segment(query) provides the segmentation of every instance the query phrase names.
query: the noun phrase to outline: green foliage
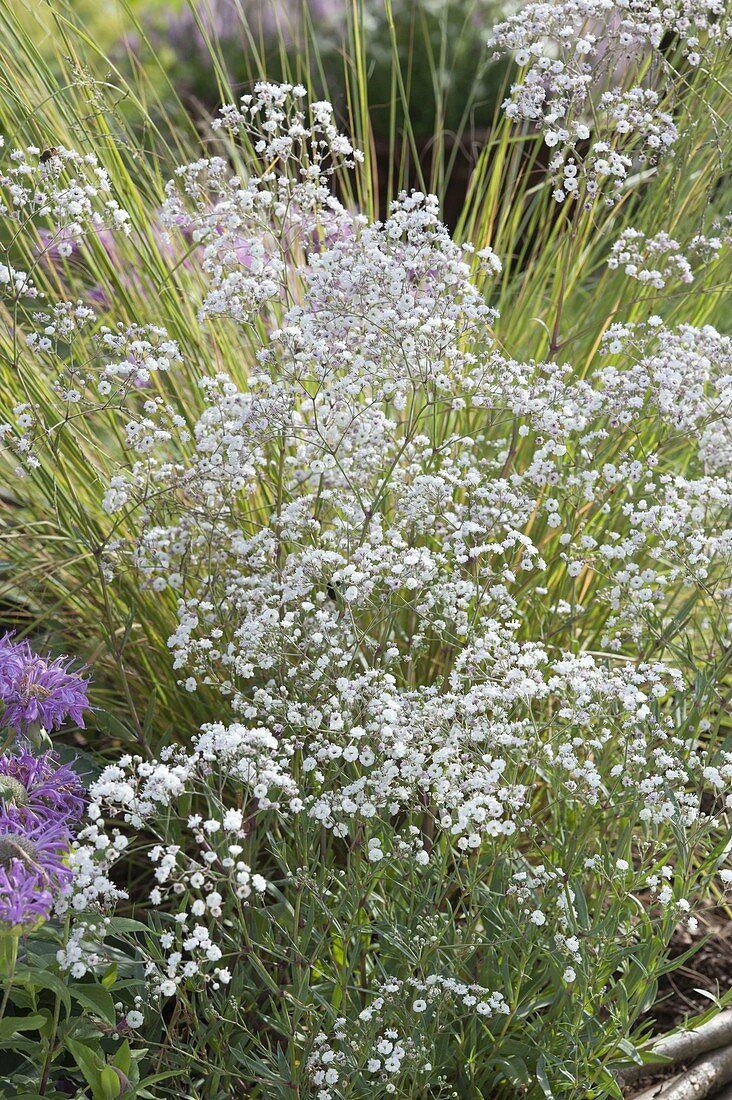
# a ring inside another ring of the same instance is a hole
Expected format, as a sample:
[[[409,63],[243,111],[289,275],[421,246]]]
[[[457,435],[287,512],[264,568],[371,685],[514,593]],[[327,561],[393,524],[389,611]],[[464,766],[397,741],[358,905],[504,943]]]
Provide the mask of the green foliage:
[[[7,933],[2,938],[4,995],[0,1007],[0,1094],[4,1099],[69,1096],[68,1085],[95,1100],[115,1100],[120,1096],[153,1097],[147,1086],[157,1079],[141,1079],[139,1066],[147,1054],[143,1047],[133,1051],[123,1026],[118,1026],[117,999],[128,996],[140,979],[120,978],[114,965],[90,980],[74,981],[60,971],[55,953],[63,941],[64,930],[48,924],[21,940]],[[65,1086],[66,1091],[59,1091],[55,1084]]]

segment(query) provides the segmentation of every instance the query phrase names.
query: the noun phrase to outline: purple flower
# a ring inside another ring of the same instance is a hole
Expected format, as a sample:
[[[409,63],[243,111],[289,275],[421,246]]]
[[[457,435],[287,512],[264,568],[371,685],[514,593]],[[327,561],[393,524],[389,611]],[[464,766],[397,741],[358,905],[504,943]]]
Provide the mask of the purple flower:
[[[82,240],[64,238],[63,232],[54,234],[42,229],[39,233],[41,244],[39,255],[56,277],[64,278],[64,263],[82,272],[91,273],[90,263],[92,236]],[[139,293],[146,297],[154,292],[154,286],[146,275],[125,261],[119,247],[119,233],[105,228],[98,228],[95,238],[104,250],[122,285],[132,293]],[[151,229],[158,253],[188,270],[193,266],[187,254],[181,258],[167,239],[164,229],[156,222],[152,222]],[[95,281],[86,292],[86,300],[106,310],[113,305],[108,288]],[[71,252],[62,251],[70,246]]]
[[[77,725],[84,727],[83,712],[88,706],[88,681],[77,672],[69,671],[70,662],[68,658],[45,659],[34,653],[26,641],[14,643],[7,634],[0,643],[0,727],[9,726],[22,733],[40,727],[49,731],[60,726],[69,716]]]
[[[200,61],[210,62],[210,48],[207,43],[207,35],[212,41],[221,43],[246,41],[247,28],[252,28],[256,36],[271,44],[280,40],[290,47],[294,44],[293,33],[297,36],[296,24],[300,5],[289,0],[199,0],[191,6],[176,10],[168,9],[160,13],[164,21],[166,41],[181,59],[189,60],[197,54]],[[309,0],[308,6],[310,17],[321,34],[345,27],[341,0]]]
[[[53,902],[53,893],[45,887],[41,879],[33,873],[27,873],[22,869],[9,871],[0,866],[0,930],[11,928],[30,930],[48,918]]]
[[[0,755],[0,801],[20,808],[24,808],[38,819],[56,823],[72,823],[80,820],[85,804],[83,787],[76,773],[67,765],[58,765],[56,755],[48,751],[37,757],[25,751],[17,755]]]
[[[29,931],[48,917],[55,897],[73,879],[73,873],[65,862],[69,852],[70,836],[60,824],[37,820],[31,815],[12,808],[3,808],[0,812],[0,925]]]

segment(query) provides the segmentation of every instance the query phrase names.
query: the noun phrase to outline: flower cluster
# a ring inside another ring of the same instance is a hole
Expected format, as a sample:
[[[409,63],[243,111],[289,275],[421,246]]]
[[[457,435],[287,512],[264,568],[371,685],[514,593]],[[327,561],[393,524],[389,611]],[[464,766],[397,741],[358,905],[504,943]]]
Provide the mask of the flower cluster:
[[[69,889],[73,876],[68,860],[73,827],[83,812],[84,798],[80,780],[69,766],[59,766],[51,752],[37,757],[23,752],[19,755],[4,754],[0,759],[0,930],[27,931],[48,917],[59,896]]]
[[[604,0],[563,0],[559,3],[538,2],[528,4],[494,28],[487,45],[496,52],[511,50],[522,72],[503,107],[509,119],[530,121],[542,130],[546,145],[556,150],[549,165],[555,180],[555,198],[559,203],[572,196],[602,194],[610,204],[617,198],[632,168],[654,164],[672,148],[679,137],[668,98],[669,39],[690,67],[699,66],[705,53],[728,34],[728,14],[717,0],[679,0],[661,7],[649,0],[617,5]],[[596,98],[596,91],[609,81],[616,85]]]
[[[680,244],[663,231],[651,237],[634,228],[626,228],[612,246],[608,260],[608,267],[613,270],[621,269],[630,277],[657,290],[663,289],[669,282],[676,281],[689,284],[694,281],[694,267],[700,264],[711,264],[720,257],[730,242],[729,231],[713,236],[698,233],[688,243],[685,254]]]
[[[0,798],[3,802],[25,810],[40,820],[70,825],[78,821],[83,813],[86,801],[81,783],[75,771],[69,765],[60,765],[50,751],[36,757],[25,750],[16,755],[7,754],[0,757]]]
[[[25,750],[0,756],[0,930],[27,931],[48,917],[55,902],[69,888],[73,875],[68,860],[73,832],[85,809],[85,797],[80,780],[71,767],[61,764],[50,750],[36,756]],[[88,707],[88,681],[70,670],[67,658],[43,659],[25,642],[14,642],[9,634],[0,640],[0,725],[9,729],[11,737],[21,737],[36,743],[48,738],[47,730],[58,729],[68,718],[83,727],[83,713]]]
[[[401,1095],[410,1081],[419,1081],[424,1089],[436,1083],[431,1048],[437,1020],[440,1028],[453,1027],[460,1016],[472,1016],[485,1023],[495,1015],[508,1013],[508,1006],[501,992],[492,992],[476,984],[465,984],[452,977],[432,973],[421,979],[413,977],[405,981],[392,979],[383,984],[368,1006],[361,1011],[355,1022],[342,1017],[334,1021],[331,1036],[322,1031],[314,1037],[314,1049],[308,1060],[308,1069],[318,1100],[333,1100],[342,1095],[342,1082],[356,1083],[372,1092],[381,1086],[387,1095]]]
[[[57,893],[68,887],[73,874],[66,862],[69,850],[70,834],[58,821],[40,820],[33,815],[6,804],[4,800],[0,814],[0,931],[27,931],[48,917]]]
[[[155,911],[163,910],[170,920],[159,938],[161,955],[146,962],[149,987],[154,996],[172,997],[180,986],[205,979],[217,989],[231,980],[231,973],[222,960],[225,951],[234,951],[233,942],[221,923],[223,915],[265,893],[267,881],[243,858],[249,830],[245,811],[220,802],[215,817],[183,810],[195,796],[204,799],[231,774],[225,756],[217,754],[204,734],[199,753],[165,752],[159,761],[150,762],[138,757],[124,757],[109,767],[90,785],[87,824],[79,833],[68,860],[74,882],[58,907],[60,912],[84,912],[108,909],[126,895],[113,882],[112,871],[129,846],[129,829],[151,839],[147,854],[153,871],[148,900]],[[58,957],[62,966],[79,978],[99,960],[86,957],[80,946],[90,933],[88,917],[78,922],[70,939]],[[185,842],[170,843],[168,830],[172,819],[176,819]],[[96,939],[104,939],[103,919]],[[231,764],[243,770],[242,761],[238,758]]]
[[[209,266],[220,312],[241,323],[258,310],[271,319],[246,391],[222,375],[201,380],[208,405],[195,426],[186,464],[168,461],[169,424],[151,447],[111,484],[104,503],[111,514],[124,507],[145,517],[131,557],[144,580],[179,596],[179,623],[169,642],[186,691],[217,687],[241,721],[204,728],[190,761],[213,750],[261,809],[310,818],[339,837],[354,837],[366,826],[370,862],[395,857],[429,862],[428,846],[414,840],[408,815],[421,806],[463,852],[509,839],[526,827],[536,785],[551,781],[569,802],[612,797],[656,825],[677,814],[690,826],[698,816],[700,762],[684,753],[671,725],[655,716],[653,702],[685,686],[672,666],[628,662],[621,654],[663,613],[668,591],[683,582],[722,592],[732,546],[725,520],[732,496],[727,478],[710,468],[728,426],[729,340],[710,328],[612,325],[603,344],[613,363],[578,381],[567,364],[514,361],[491,346],[495,312],[483,301],[483,282],[498,270],[494,256],[457,248],[442,224],[434,197],[402,194],[384,222],[351,222],[350,231],[326,242],[300,235],[298,264],[289,216],[277,212],[280,195],[291,194],[325,231],[338,204],[324,194],[320,128],[305,128],[300,88],[259,86],[253,99],[222,115],[232,128],[263,117],[259,150],[266,160],[283,159],[283,174],[240,181],[222,163],[200,162],[184,170],[185,196],[171,188],[167,218],[212,238]],[[566,578],[566,599],[544,611],[566,636],[590,599],[605,608],[602,647],[619,655],[616,665],[522,637],[522,609],[544,604],[543,576],[559,568]],[[692,438],[695,457],[682,476],[667,459],[680,430]],[[657,424],[656,453],[640,456],[636,428],[650,414]],[[226,231],[211,213],[253,244],[246,256],[224,245]],[[256,282],[260,292],[229,294],[229,275]],[[450,654],[446,680],[429,675],[437,652]],[[272,297],[283,307],[294,284],[299,296],[274,325]],[[472,434],[454,431],[456,413],[475,417]],[[216,204],[198,188],[202,178],[223,197]],[[271,280],[255,256],[282,265]],[[404,836],[383,831],[392,820],[406,821]],[[627,761],[621,783],[613,770],[619,757]],[[669,771],[668,755],[679,750],[679,765]]]
[[[5,635],[0,642],[0,725],[30,736],[39,732],[43,736],[49,731],[59,728],[68,718],[83,728],[84,724],[83,715],[88,706],[88,680],[78,671],[71,671],[71,661],[67,658],[43,658],[34,652],[27,641],[14,642],[11,635]]]
[[[271,728],[237,725],[205,727],[192,752],[181,751],[156,763],[127,759],[107,768],[92,788],[95,822],[83,836],[98,841],[103,805],[138,829],[183,796],[194,781],[204,782],[214,764],[219,775],[235,782],[258,812],[277,810],[284,817],[306,816],[344,838],[367,829],[369,860],[405,859],[425,866],[430,856],[416,830],[406,829],[404,838],[386,824],[420,806],[428,806],[437,826],[453,837],[458,851],[470,852],[486,842],[505,843],[527,827],[536,793],[549,778],[567,803],[592,804],[612,790],[619,811],[638,799],[639,818],[657,825],[679,814],[688,826],[699,816],[699,801],[690,786],[701,781],[702,763],[693,758],[674,770],[674,784],[669,787],[668,764],[676,743],[672,726],[653,719],[650,703],[682,685],[679,675],[658,664],[607,672],[588,656],[550,661],[543,647],[515,641],[516,624],[493,624],[458,657],[449,691],[399,690],[393,676],[338,677],[331,700],[308,704],[258,691],[254,694]],[[251,873],[230,842],[245,829],[242,811],[222,809],[220,820],[187,819],[195,844],[211,851],[202,855],[158,846],[152,852],[158,882],[211,889],[212,882],[199,874],[200,862],[230,868],[231,886],[238,898],[249,898]],[[620,784],[614,763],[619,753],[628,761]],[[557,717],[544,728],[538,715],[547,706]],[[211,838],[220,834],[227,850],[217,855]],[[581,738],[580,729],[598,726],[598,736]],[[541,761],[541,782],[532,770]]]
[[[223,129],[246,134],[254,139],[254,149],[265,165],[278,158],[286,168],[290,162],[296,166],[296,175],[319,184],[324,174],[331,175],[341,166],[352,166],[356,161],[363,162],[363,153],[354,149],[347,137],[339,132],[333,121],[334,110],[331,104],[325,101],[310,103],[308,119],[300,106],[308,94],[302,85],[259,83],[255,84],[253,94],[242,96],[239,107],[229,105],[222,108],[221,117],[213,123],[214,130]],[[314,198],[318,194],[306,186],[305,193]]]
[[[34,146],[25,150],[17,148],[10,152],[11,167],[0,174],[0,208],[5,216],[23,224],[31,220],[50,223],[44,243],[46,249],[53,248],[60,258],[68,258],[91,231],[104,229],[130,233],[129,216],[112,196],[110,177],[93,152],[83,155],[74,150],[59,146],[42,151]]]
[[[607,265],[612,269],[622,268],[626,275],[650,286],[655,289],[663,289],[670,280],[677,279],[685,283],[691,283],[694,277],[691,265],[682,252],[679,244],[663,231],[649,238],[640,230],[627,228],[620,236],[612,247]]]
[[[279,303],[288,299],[287,259],[298,254],[304,245],[316,250],[322,241],[352,234],[355,220],[330,193],[329,180],[337,172],[354,165],[363,156],[334,125],[332,105],[324,102],[311,104],[309,119],[300,107],[306,91],[302,86],[259,84],[235,106],[224,107],[213,126],[223,135],[247,137],[262,162],[263,175],[252,174],[247,180],[231,174],[227,161],[221,157],[200,160],[178,169],[178,179],[168,185],[162,220],[169,228],[188,233],[203,249],[203,267],[209,276],[212,288],[201,308],[201,317],[225,314],[242,323],[252,320],[269,303]],[[277,174],[270,169],[270,162],[281,166]]]

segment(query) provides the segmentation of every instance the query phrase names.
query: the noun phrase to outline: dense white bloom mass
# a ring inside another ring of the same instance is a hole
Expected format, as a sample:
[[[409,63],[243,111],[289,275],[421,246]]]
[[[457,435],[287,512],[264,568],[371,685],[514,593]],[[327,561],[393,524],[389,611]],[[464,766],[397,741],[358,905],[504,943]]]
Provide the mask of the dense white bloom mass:
[[[608,0],[562,0],[550,3],[541,1],[522,5],[519,11],[493,29],[488,48],[512,51],[521,71],[504,106],[509,118],[526,120],[542,128],[546,145],[555,151],[551,163],[556,185],[554,195],[560,203],[571,197],[603,195],[610,204],[616,199],[633,167],[654,165],[673,148],[679,136],[668,94],[668,59],[663,53],[668,38],[678,44],[685,63],[693,68],[701,63],[706,43],[730,34],[723,0],[675,0],[661,6],[650,0],[639,0],[618,4]],[[602,92],[608,82],[615,85]]]
[[[183,690],[216,699],[219,710],[190,743],[169,748],[157,760],[132,754],[105,768],[92,785],[89,821],[71,857],[78,877],[61,910],[83,913],[118,897],[113,870],[134,833],[146,836],[152,903],[167,919],[146,973],[153,993],[164,998],[199,980],[225,987],[241,950],[236,921],[267,912],[268,896],[331,897],[345,887],[333,869],[321,896],[308,876],[326,842],[363,856],[366,898],[374,876],[390,867],[430,876],[441,859],[466,868],[480,852],[504,885],[493,919],[557,959],[564,993],[599,956],[610,932],[590,927],[586,899],[601,882],[632,899],[645,890],[664,918],[688,919],[683,875],[676,875],[675,837],[711,826],[704,790],[732,809],[732,755],[704,746],[672,644],[687,593],[730,607],[732,341],[711,326],[669,325],[660,318],[602,324],[599,366],[584,377],[552,347],[547,360],[517,360],[493,338],[497,314],[486,301],[501,264],[491,250],[457,245],[441,221],[435,196],[401,193],[382,222],[349,212],[334,195],[330,177],[360,161],[324,103],[307,105],[301,87],[263,84],[220,115],[218,134],[248,141],[262,161],[261,174],[236,175],[224,156],[185,165],[167,188],[163,222],[198,246],[204,279],[200,324],[245,329],[258,351],[246,380],[211,367],[199,376],[200,410],[184,418],[150,383],[179,370],[186,353],[160,325],[100,326],[82,303],[63,302],[38,315],[30,351],[54,359],[94,328],[85,367],[65,366],[55,388],[63,404],[124,414],[126,465],[111,476],[101,496],[114,536],[105,548],[105,578],[132,567],[143,584],[177,601],[177,619],[167,644]],[[523,73],[506,106],[509,116],[539,123],[553,152],[558,198],[617,194],[635,159],[654,164],[678,137],[661,85],[610,88],[592,102],[601,26],[608,74],[622,49],[633,64],[673,26],[692,65],[698,36],[720,34],[715,3],[610,5],[603,0],[530,5],[497,29],[492,43],[514,50]],[[509,994],[442,974],[428,936],[413,946],[412,977],[387,980],[357,1018],[314,1036],[307,1067],[320,1100],[336,1097],[341,1078],[357,1071],[395,1091],[395,1080],[430,1080],[431,1060],[419,1023],[448,1011],[477,1025],[510,1011]],[[610,249],[609,264],[656,289],[694,275],[677,240],[627,229]],[[570,821],[594,813],[621,824],[628,842],[611,857],[589,849],[572,877],[546,851],[554,800]],[[74,933],[61,960],[78,977],[86,970],[81,933]],[[87,195],[74,222],[59,205],[64,231],[75,237],[94,214]],[[473,948],[491,921],[484,914],[455,934]],[[296,863],[281,857],[282,836],[295,837]],[[591,133],[589,116],[604,118],[610,141]],[[164,829],[173,818],[184,840],[171,845]],[[594,632],[580,630],[592,603]]]
[[[670,279],[676,278],[685,283],[693,282],[693,273],[690,263],[681,251],[679,244],[663,232],[649,239],[641,231],[626,229],[612,247],[608,265],[612,268],[622,267],[626,274],[642,283],[648,284],[656,289],[662,289]]]

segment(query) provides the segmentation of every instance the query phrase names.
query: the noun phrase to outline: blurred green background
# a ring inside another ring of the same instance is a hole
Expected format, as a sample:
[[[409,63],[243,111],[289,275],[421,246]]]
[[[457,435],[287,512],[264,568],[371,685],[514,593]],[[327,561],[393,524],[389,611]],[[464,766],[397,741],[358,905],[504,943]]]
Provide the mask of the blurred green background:
[[[46,0],[17,0],[16,17],[50,65],[58,64],[67,34],[71,53],[82,40],[96,53],[95,78],[109,77],[133,86],[151,118],[168,124],[183,113],[199,127],[222,103],[245,91],[258,79],[302,81],[317,94],[332,101],[342,121],[353,114],[355,94],[368,103],[368,126],[382,202],[404,185],[436,191],[443,198],[445,219],[454,226],[462,207],[470,175],[505,92],[509,61],[493,62],[484,45],[491,28],[506,6],[491,0],[61,0],[50,7]]]

